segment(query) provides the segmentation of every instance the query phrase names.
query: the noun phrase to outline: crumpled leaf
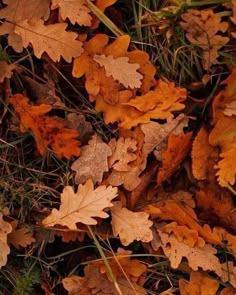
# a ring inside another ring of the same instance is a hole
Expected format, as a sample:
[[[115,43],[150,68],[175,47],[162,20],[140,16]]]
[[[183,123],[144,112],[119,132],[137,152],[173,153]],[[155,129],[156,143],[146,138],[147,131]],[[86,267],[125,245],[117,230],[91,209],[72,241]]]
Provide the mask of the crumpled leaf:
[[[150,242],[153,238],[151,229],[150,228],[152,225],[152,221],[148,220],[149,214],[142,212],[132,212],[126,208],[122,208],[121,204],[119,202],[114,204],[114,206],[111,210],[112,216],[112,227],[114,235],[117,236],[119,235],[121,242],[125,247],[135,240],[139,241],[140,240],[144,242]]]
[[[219,56],[218,51],[222,46],[228,43],[229,39],[228,37],[224,37],[219,34],[217,35],[218,32],[225,32],[228,27],[228,22],[221,22],[221,16],[210,9],[199,10],[189,9],[185,14],[181,14],[181,18],[185,21],[179,24],[187,31],[186,38],[194,45],[198,45],[203,51],[203,66],[207,71],[212,64],[216,64],[218,56]]]
[[[59,7],[59,13],[63,20],[66,20],[67,17],[74,26],[76,22],[77,23],[82,26],[82,25],[87,26],[91,26],[92,22],[92,18],[90,14],[90,9],[86,6],[86,2],[83,0],[69,0],[71,1],[63,0],[52,0],[52,2],[51,9],[55,9]]]
[[[29,129],[33,132],[36,142],[38,150],[41,155],[45,155],[47,151],[47,146],[51,146],[58,158],[64,157],[68,159],[73,155],[78,157],[80,154],[79,141],[75,139],[78,137],[78,131],[71,129],[65,127],[65,123],[59,118],[46,116],[45,114],[53,108],[50,105],[42,104],[38,106],[31,106],[28,102],[28,98],[20,94],[16,94],[9,98],[9,102],[13,105],[15,112],[19,114],[20,118],[20,129],[22,133]]]
[[[178,135],[178,134],[183,132],[183,128],[187,126],[188,122],[188,120],[184,115],[180,115],[174,119],[171,119],[166,122],[168,123],[160,124],[157,122],[150,121],[150,122],[145,124],[141,124],[141,129],[145,135],[142,151],[145,155],[147,155],[154,150],[154,154],[157,159],[161,161],[160,152],[160,151],[165,149],[167,145],[167,139],[170,134]]]
[[[11,78],[12,72],[15,68],[15,65],[13,64],[8,64],[8,63],[4,61],[0,61],[0,83],[2,83],[3,82],[5,78]]]
[[[89,225],[93,225],[98,223],[93,217],[107,218],[108,214],[103,211],[106,207],[112,207],[113,205],[111,202],[112,199],[116,198],[117,194],[117,189],[110,186],[106,188],[105,184],[101,186],[94,190],[93,182],[90,178],[84,185],[79,185],[76,194],[71,186],[66,186],[63,191],[61,195],[61,204],[59,210],[53,208],[49,216],[45,218],[42,222],[44,225],[49,226],[60,225],[65,226],[72,230],[77,230],[76,223],[80,222]]]
[[[99,65],[104,67],[105,69],[106,75],[107,77],[112,76],[114,80],[117,80],[127,88],[130,87],[131,89],[135,88],[139,88],[141,85],[141,80],[143,77],[139,72],[138,74],[137,69],[141,68],[139,64],[135,64],[129,63],[129,59],[127,56],[123,57],[119,57],[115,59],[112,55],[108,56],[103,55],[94,55],[94,59]]]
[[[162,166],[159,170],[158,174],[157,175],[157,183],[159,184],[164,181],[168,179],[174,172],[178,167],[179,165],[183,160],[191,147],[191,144],[192,132],[189,132],[185,134],[181,133],[177,135],[173,135],[171,134],[168,138],[168,146],[166,150],[161,153],[162,162]]]
[[[4,221],[3,218],[2,214],[0,212],[0,250],[1,248],[0,255],[0,268],[6,264],[7,262],[7,256],[10,252],[10,248],[7,243],[7,238],[8,234],[12,231],[12,227],[10,223]]]
[[[35,239],[29,231],[29,229],[23,227],[17,229],[18,223],[18,222],[19,221],[15,220],[11,222],[12,230],[11,234],[10,232],[7,238],[8,242],[9,243],[13,245],[16,249],[19,249],[21,245],[21,247],[26,247],[36,241],[35,240]]]
[[[191,247],[183,243],[178,241],[176,237],[173,234],[169,235],[164,233],[160,230],[158,230],[162,242],[161,246],[165,254],[169,259],[172,267],[176,269],[180,264],[183,257],[187,258],[189,266],[194,270],[197,271],[199,267],[206,271],[213,271],[220,276],[222,273],[221,265],[219,259],[214,255],[218,251],[209,244],[205,244],[205,246],[200,248],[195,246],[196,247]]]
[[[216,280],[209,277],[205,273],[192,271],[190,274],[190,281],[188,282],[187,283],[185,279],[180,279],[179,282],[179,286],[180,294],[183,295],[191,295],[215,295],[217,291],[219,286],[219,282]]]
[[[81,157],[79,158],[72,164],[71,169],[76,172],[75,181],[78,184],[84,183],[86,181],[91,178],[94,183],[101,182],[103,178],[103,173],[109,170],[108,165],[108,157],[111,156],[112,152],[109,146],[105,143],[96,135],[94,135],[87,145],[81,148]]]
[[[34,50],[34,54],[37,58],[41,58],[42,55],[45,51],[54,62],[61,60],[60,57],[63,57],[67,62],[71,62],[73,57],[77,57],[81,55],[83,51],[82,46],[82,42],[76,40],[77,34],[73,32],[66,32],[67,23],[59,23],[48,25],[44,25],[44,22],[41,20],[26,20],[19,21],[15,29],[15,33],[20,36],[21,36],[22,40],[23,47],[27,47],[30,43]]]
[[[130,138],[126,138],[120,137],[117,142],[113,137],[108,144],[112,151],[112,154],[108,159],[110,169],[112,167],[114,170],[119,171],[127,171],[131,170],[130,162],[134,161],[137,157],[135,153],[137,149],[137,140]]]

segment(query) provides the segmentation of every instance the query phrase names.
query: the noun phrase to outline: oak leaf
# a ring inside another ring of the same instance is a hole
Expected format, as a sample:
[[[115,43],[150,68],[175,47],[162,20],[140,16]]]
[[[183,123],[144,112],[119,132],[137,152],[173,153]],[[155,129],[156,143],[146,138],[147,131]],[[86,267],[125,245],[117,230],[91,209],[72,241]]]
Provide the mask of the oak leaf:
[[[236,101],[234,101],[230,102],[230,103],[226,105],[224,112],[224,115],[229,116],[231,116],[236,115]]]
[[[209,9],[200,11],[198,10],[190,9],[185,13],[180,16],[185,21],[179,23],[187,32],[186,37],[193,45],[197,45],[202,49],[203,53],[203,67],[207,70],[213,64],[217,64],[217,59],[219,55],[218,50],[229,41],[229,37],[224,37],[216,33],[220,32],[225,32],[228,27],[228,22],[221,22],[221,16]]]
[[[28,98],[20,94],[16,94],[9,98],[9,102],[13,105],[15,112],[19,114],[20,118],[20,129],[22,133],[30,129],[34,135],[36,141],[37,147],[41,155],[45,155],[47,151],[47,147],[51,146],[58,158],[65,157],[68,159],[73,155],[78,156],[80,155],[79,141],[75,138],[79,136],[77,131],[65,127],[65,124],[60,118],[45,116],[52,108],[50,105],[42,104],[38,106],[31,106],[28,101]]]
[[[108,165],[108,157],[112,155],[112,151],[109,146],[105,143],[96,135],[94,135],[87,145],[81,148],[81,157],[79,158],[72,164],[71,169],[76,172],[75,181],[78,185],[79,184],[83,183],[89,179],[92,179],[94,183],[101,182],[103,178],[103,173],[109,170]]]
[[[34,54],[37,58],[41,58],[42,55],[45,51],[54,62],[59,61],[62,56],[67,62],[71,62],[73,57],[77,57],[81,55],[83,51],[82,46],[82,42],[76,40],[77,34],[73,32],[66,32],[67,23],[60,23],[48,25],[44,25],[44,22],[41,20],[23,20],[18,22],[14,32],[20,36],[21,36],[22,40],[23,47],[27,47],[30,43],[34,50]]]
[[[87,26],[91,26],[92,22],[92,18],[90,14],[90,9],[86,6],[86,2],[83,0],[72,0],[68,1],[64,0],[52,0],[51,10],[52,9],[53,10],[57,8],[59,8],[59,12],[62,19],[66,20],[67,17],[73,25],[77,23],[82,26],[82,25]]]
[[[154,151],[154,153],[155,157],[159,160],[161,160],[160,154],[160,150],[161,151],[166,148],[167,144],[167,139],[170,134],[178,135],[178,134],[183,132],[183,127],[187,127],[188,121],[189,120],[183,116],[185,115],[180,115],[174,119],[167,120],[167,123],[161,124],[151,121],[149,123],[143,124],[140,125],[141,129],[143,132],[145,136],[144,138],[144,142],[142,150],[145,155],[147,155],[151,152]]]
[[[135,240],[140,240],[144,242],[150,242],[153,238],[151,229],[150,228],[152,225],[152,221],[148,220],[149,214],[142,212],[132,212],[126,208],[122,208],[121,204],[119,202],[113,205],[115,206],[111,208],[112,218],[112,227],[114,235],[117,236],[119,235],[121,242],[125,247]]]
[[[0,249],[1,247],[0,256],[0,268],[6,264],[7,262],[7,256],[10,252],[10,249],[7,243],[7,237],[12,230],[12,227],[10,223],[4,221],[3,218],[2,214],[0,212]]]
[[[123,57],[119,57],[115,59],[111,56],[99,55],[95,55],[93,59],[101,66],[105,67],[106,76],[112,76],[114,80],[117,80],[127,88],[130,87],[131,89],[135,88],[139,88],[141,85],[141,79],[144,77],[139,73],[137,71],[140,67],[141,66],[137,64],[133,64],[129,63],[129,59],[127,56]]]
[[[79,185],[76,194],[71,186],[66,186],[63,191],[61,195],[61,204],[59,210],[53,208],[50,215],[43,220],[42,223],[47,226],[61,225],[67,227],[72,230],[77,230],[76,223],[80,222],[89,225],[97,224],[97,221],[93,217],[107,218],[108,214],[103,211],[106,207],[112,207],[113,205],[111,202],[112,199],[116,198],[117,194],[117,189],[110,186],[106,188],[105,185],[99,187],[94,190],[93,182],[90,178],[84,185]]]
[[[206,271],[213,271],[220,276],[222,273],[221,265],[219,259],[214,255],[218,251],[209,244],[205,244],[205,246],[200,248],[196,246],[195,247],[191,247],[183,243],[178,241],[176,237],[173,234],[169,235],[164,233],[160,230],[158,230],[162,243],[162,248],[165,254],[169,259],[172,267],[176,269],[180,264],[183,257],[187,258],[189,266],[194,270],[197,271],[199,267]]]
[[[168,146],[166,150],[161,153],[162,162],[162,166],[159,170],[158,174],[157,175],[157,183],[159,184],[164,181],[168,179],[175,171],[186,156],[191,147],[191,144],[192,132],[189,132],[185,134],[181,133],[177,135],[173,135],[171,134],[168,139]]]
[[[15,65],[13,64],[8,64],[8,63],[4,61],[0,61],[0,83],[2,83],[3,82],[5,78],[11,78],[12,72],[15,68]]]
[[[180,294],[183,295],[190,295],[188,294],[195,295],[215,295],[218,289],[219,285],[218,281],[209,277],[205,273],[192,271],[190,274],[190,281],[188,282],[187,283],[185,279],[180,279],[179,282],[179,286]]]
[[[29,229],[23,227],[21,228],[17,228],[18,224],[18,222],[19,221],[15,220],[11,222],[12,230],[12,232],[8,235],[7,239],[10,244],[12,244],[15,248],[19,249],[21,245],[21,247],[26,247],[36,241],[35,240],[35,239],[29,231]]]
[[[222,263],[221,268],[222,266],[222,271],[221,280],[224,282],[229,282],[235,289],[236,287],[236,267],[232,261],[227,261],[229,262]]]

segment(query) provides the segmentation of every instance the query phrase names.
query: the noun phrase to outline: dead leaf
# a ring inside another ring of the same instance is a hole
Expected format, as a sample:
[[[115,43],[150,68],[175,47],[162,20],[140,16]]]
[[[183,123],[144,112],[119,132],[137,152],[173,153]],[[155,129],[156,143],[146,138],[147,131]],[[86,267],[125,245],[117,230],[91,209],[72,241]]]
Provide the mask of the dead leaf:
[[[187,258],[189,266],[194,270],[197,271],[199,267],[206,271],[213,271],[220,276],[222,273],[221,265],[219,259],[214,255],[218,251],[209,244],[205,244],[205,246],[200,248],[195,246],[196,247],[191,247],[183,243],[178,241],[176,237],[173,234],[169,235],[164,233],[160,230],[158,230],[162,243],[162,248],[165,254],[169,259],[172,267],[176,269],[180,264],[183,257]]]
[[[141,79],[144,77],[139,73],[137,71],[140,67],[140,65],[131,63],[129,63],[129,58],[125,56],[126,57],[119,57],[115,59],[111,56],[99,55],[94,55],[93,59],[101,66],[105,67],[106,76],[108,77],[112,76],[114,80],[117,80],[127,88],[129,87],[132,89],[136,88],[140,88],[141,84]]]
[[[66,32],[67,23],[59,23],[48,25],[44,25],[44,22],[41,20],[29,20],[25,19],[17,23],[16,27],[14,32],[22,38],[22,44],[25,49],[30,43],[34,50],[34,54],[37,58],[41,58],[42,55],[45,51],[54,62],[59,61],[62,56],[67,62],[71,62],[73,57],[78,57],[83,53],[82,42],[76,40],[77,34],[73,32]]]
[[[18,223],[18,222],[19,221],[15,220],[11,222],[12,230],[12,232],[8,235],[7,239],[9,243],[13,245],[16,249],[19,249],[21,245],[21,247],[26,247],[36,241],[35,240],[35,239],[30,232],[29,229],[23,227],[17,229]]]
[[[8,63],[4,61],[0,61],[0,83],[3,83],[4,79],[6,78],[10,79],[12,74],[12,71],[15,69],[15,65],[13,64],[8,64]]]
[[[61,195],[61,204],[59,210],[53,208],[49,216],[45,218],[42,222],[45,226],[53,226],[57,224],[60,225],[65,226],[72,230],[76,230],[77,228],[76,223],[80,222],[89,225],[97,224],[97,221],[93,217],[107,218],[108,214],[103,211],[106,207],[112,207],[113,205],[111,202],[112,199],[116,198],[117,194],[117,189],[110,186],[106,188],[104,185],[99,187],[94,190],[93,182],[90,178],[84,185],[80,184],[76,194],[71,186],[66,186],[63,191]]]
[[[236,267],[232,261],[227,261],[229,262],[222,263],[222,271],[221,280],[224,282],[229,282],[235,289],[236,287]]]
[[[7,261],[7,256],[10,252],[10,248],[7,243],[7,238],[8,234],[12,231],[12,227],[10,223],[4,221],[3,218],[2,214],[0,212],[0,249],[1,247],[0,256],[0,270],[2,266],[6,265]]]
[[[152,225],[152,221],[148,220],[149,214],[142,212],[133,212],[127,209],[122,207],[120,203],[114,203],[114,207],[111,209],[112,217],[112,222],[111,220],[114,235],[117,236],[119,235],[122,245],[127,246],[135,240],[140,240],[144,242],[150,242],[153,237],[150,228]]]
[[[109,146],[105,143],[96,135],[94,135],[87,145],[81,148],[81,157],[74,162],[71,167],[72,171],[76,171],[75,182],[78,184],[84,183],[86,181],[91,178],[94,183],[101,182],[103,178],[103,173],[109,170],[108,165],[108,157],[111,156],[112,152]]]
[[[219,287],[219,283],[216,280],[209,277],[205,273],[192,271],[190,274],[190,280],[191,281],[187,282],[183,279],[179,279],[179,286],[180,294],[183,295],[216,295],[216,293]]]

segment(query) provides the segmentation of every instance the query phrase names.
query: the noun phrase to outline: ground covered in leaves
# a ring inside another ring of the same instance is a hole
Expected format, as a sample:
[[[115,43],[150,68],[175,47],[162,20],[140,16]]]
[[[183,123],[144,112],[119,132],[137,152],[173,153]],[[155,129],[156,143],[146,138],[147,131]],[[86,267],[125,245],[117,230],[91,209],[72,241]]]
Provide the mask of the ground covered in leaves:
[[[135,294],[226,295],[236,294],[236,183],[236,0],[191,1],[171,0],[164,1],[80,0],[2,0],[0,4],[0,164],[0,294],[7,295],[43,294],[47,295],[68,294],[131,295]]]

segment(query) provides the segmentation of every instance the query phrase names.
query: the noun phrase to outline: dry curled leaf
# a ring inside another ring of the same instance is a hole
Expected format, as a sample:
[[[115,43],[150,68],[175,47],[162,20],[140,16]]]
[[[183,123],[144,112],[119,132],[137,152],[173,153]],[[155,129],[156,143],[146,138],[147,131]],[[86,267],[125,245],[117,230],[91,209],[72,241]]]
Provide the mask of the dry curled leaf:
[[[18,222],[19,221],[15,220],[11,222],[12,230],[12,231],[8,236],[8,242],[18,249],[21,247],[26,247],[36,241],[35,240],[35,239],[30,232],[28,228],[23,227],[19,228],[17,228],[18,224]]]
[[[142,212],[133,212],[127,209],[122,207],[120,203],[116,203],[111,209],[112,217],[112,226],[114,235],[117,236],[119,235],[121,242],[125,247],[135,240],[140,240],[144,242],[150,242],[153,238],[151,229],[150,228],[152,225],[152,221],[149,220],[149,214]]]
[[[10,252],[10,248],[7,243],[7,237],[12,230],[12,227],[10,223],[4,221],[3,218],[2,214],[0,212],[0,250],[1,248],[0,255],[0,268],[6,264],[7,262],[7,256]]]
[[[42,104],[38,106],[31,106],[28,101],[28,98],[20,94],[16,94],[9,98],[9,102],[13,105],[15,112],[19,114],[20,118],[20,129],[22,133],[28,130],[31,130],[35,138],[38,150],[41,155],[45,155],[47,151],[47,147],[51,146],[58,158],[64,157],[68,159],[73,155],[78,157],[80,154],[79,142],[76,138],[78,137],[78,131],[71,129],[65,127],[65,123],[59,118],[46,116],[45,114],[49,112],[52,108],[50,105]]]
[[[8,63],[4,61],[0,61],[0,83],[2,83],[3,82],[5,78],[11,78],[12,72],[15,68],[15,65],[13,64],[8,64]]]
[[[185,21],[179,24],[187,31],[186,36],[189,41],[194,45],[198,46],[202,49],[203,53],[203,67],[207,70],[211,65],[216,63],[219,55],[218,50],[224,45],[228,43],[229,39],[228,37],[224,37],[216,33],[226,31],[228,27],[228,22],[221,22],[221,17],[218,13],[214,13],[213,10],[205,9],[200,11],[198,10],[190,9],[185,13],[180,16]]]
[[[71,169],[76,172],[75,181],[78,184],[84,183],[87,179],[92,179],[94,183],[101,182],[103,178],[103,173],[108,171],[108,157],[111,156],[112,152],[109,146],[105,143],[96,135],[94,135],[87,145],[81,148],[81,157],[72,164]]]
[[[90,178],[84,185],[79,185],[76,194],[71,186],[66,186],[63,191],[61,195],[61,204],[59,210],[53,208],[49,216],[45,218],[42,222],[45,226],[49,226],[60,225],[65,226],[72,230],[77,230],[76,223],[80,222],[89,225],[98,224],[94,217],[107,218],[108,214],[103,211],[105,208],[114,206],[111,202],[112,199],[116,198],[117,194],[117,189],[110,186],[106,188],[106,186],[104,185],[94,189],[93,183]]]

